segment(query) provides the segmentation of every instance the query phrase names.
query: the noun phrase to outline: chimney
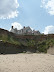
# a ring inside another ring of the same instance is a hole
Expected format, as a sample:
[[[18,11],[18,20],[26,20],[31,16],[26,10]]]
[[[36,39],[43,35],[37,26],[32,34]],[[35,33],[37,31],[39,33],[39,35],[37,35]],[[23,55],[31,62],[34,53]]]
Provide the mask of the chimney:
[[[25,29],[25,26],[24,27]]]
[[[12,28],[13,30],[13,25]]]

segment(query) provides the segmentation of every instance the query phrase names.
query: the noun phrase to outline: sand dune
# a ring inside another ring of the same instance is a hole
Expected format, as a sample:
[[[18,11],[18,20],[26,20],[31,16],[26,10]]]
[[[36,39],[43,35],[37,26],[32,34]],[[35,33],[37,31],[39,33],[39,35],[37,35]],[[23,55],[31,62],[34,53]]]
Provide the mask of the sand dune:
[[[0,72],[54,72],[54,55],[44,54],[11,54],[13,55],[9,54],[11,55],[0,55]]]

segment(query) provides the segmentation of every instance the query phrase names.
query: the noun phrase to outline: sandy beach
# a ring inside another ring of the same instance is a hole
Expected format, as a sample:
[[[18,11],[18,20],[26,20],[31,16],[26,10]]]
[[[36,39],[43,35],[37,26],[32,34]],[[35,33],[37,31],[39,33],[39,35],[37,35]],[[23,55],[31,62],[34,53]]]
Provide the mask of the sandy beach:
[[[54,55],[46,54],[39,54],[33,53],[35,54],[16,54],[4,55],[0,55],[0,72],[54,72]]]

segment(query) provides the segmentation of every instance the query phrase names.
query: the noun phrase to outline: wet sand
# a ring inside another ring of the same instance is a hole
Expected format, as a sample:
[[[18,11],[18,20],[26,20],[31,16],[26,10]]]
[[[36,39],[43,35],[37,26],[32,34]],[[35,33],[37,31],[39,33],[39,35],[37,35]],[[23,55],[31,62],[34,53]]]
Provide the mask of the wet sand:
[[[39,54],[33,53],[35,54],[16,54],[4,55],[0,55],[0,72],[54,72],[54,55],[46,54]]]

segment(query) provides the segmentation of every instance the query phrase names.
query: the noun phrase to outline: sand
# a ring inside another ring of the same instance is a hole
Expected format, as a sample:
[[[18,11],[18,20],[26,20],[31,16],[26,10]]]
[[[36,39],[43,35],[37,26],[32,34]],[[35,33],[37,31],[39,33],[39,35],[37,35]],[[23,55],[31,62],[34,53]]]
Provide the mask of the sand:
[[[54,55],[46,54],[39,54],[33,53],[35,54],[16,54],[4,55],[0,55],[0,72],[54,72]]]

